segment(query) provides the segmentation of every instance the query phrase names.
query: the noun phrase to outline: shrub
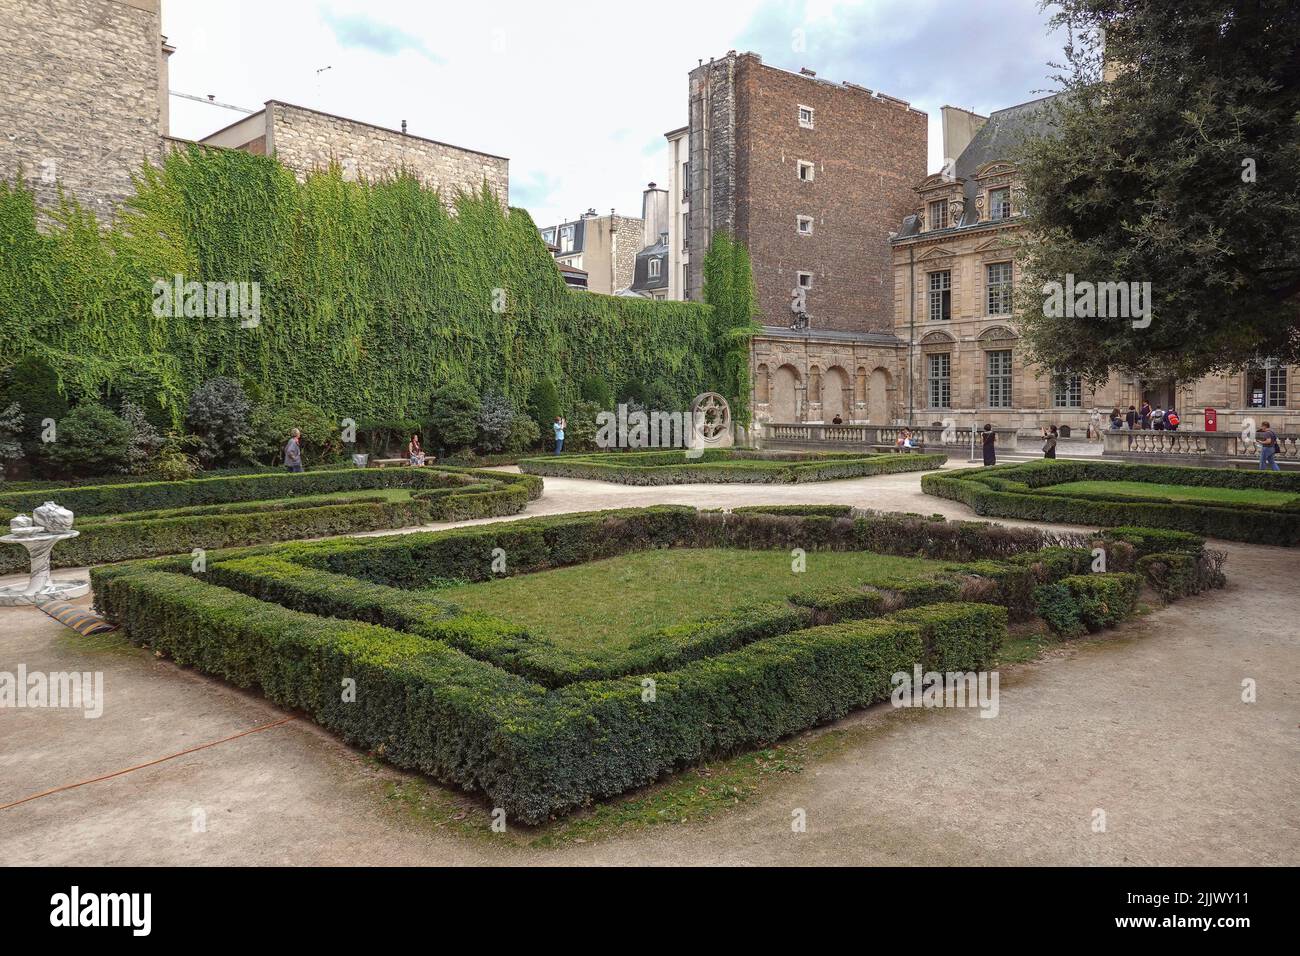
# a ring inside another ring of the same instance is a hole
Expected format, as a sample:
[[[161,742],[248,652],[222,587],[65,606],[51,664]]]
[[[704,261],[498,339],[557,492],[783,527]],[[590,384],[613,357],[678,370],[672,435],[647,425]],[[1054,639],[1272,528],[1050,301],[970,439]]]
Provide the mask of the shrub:
[[[12,401],[7,407],[0,409],[0,470],[4,463],[22,458],[25,454],[21,440],[24,426],[24,421],[20,404]]]
[[[132,474],[141,475],[148,471],[155,457],[164,444],[164,438],[151,422],[142,408],[131,402],[124,402],[121,407],[120,417],[132,431],[126,458],[126,470]]]
[[[485,395],[482,401],[477,424],[478,432],[478,448],[483,452],[489,454],[503,451],[508,448],[517,415],[513,406],[509,399],[499,393],[492,392]]]
[[[257,460],[269,464],[279,464],[283,462],[284,449],[295,427],[300,429],[303,460],[305,465],[318,465],[338,462],[343,453],[342,433],[339,424],[323,410],[309,402],[299,400],[285,406],[259,406],[252,416],[252,449]]]
[[[147,476],[160,481],[179,481],[193,478],[199,470],[199,465],[193,454],[197,450],[198,442],[195,436],[185,436],[171,431],[167,436],[148,468]]]
[[[612,388],[602,377],[594,375],[588,375],[582,381],[579,389],[579,393],[582,400],[593,403],[602,411],[614,410],[616,405]]]
[[[42,422],[47,419],[62,420],[70,410],[69,403],[60,391],[58,377],[49,362],[37,355],[28,355],[9,367],[0,378],[0,406],[7,408],[14,402],[19,403],[24,416],[19,439],[24,443],[28,457],[40,461]]]
[[[1139,596],[1142,578],[1134,573],[1105,573],[1069,576],[1054,584],[1039,586],[1034,593],[1036,611],[1056,633],[1066,637],[1076,636],[1084,631],[1095,632],[1115,625],[1133,613]]]
[[[512,419],[511,428],[507,441],[505,450],[510,453],[521,453],[537,447],[540,442],[541,432],[536,422],[527,414],[516,411]]]
[[[604,410],[593,402],[583,400],[577,403],[570,414],[566,416],[565,445],[566,450],[581,451],[596,450],[597,416]]]
[[[942,467],[947,457],[941,454],[898,454],[812,453],[795,458],[783,455],[769,455],[738,449],[711,449],[694,458],[686,458],[681,449],[652,452],[625,452],[522,459],[519,464],[522,471],[533,474],[593,479],[635,485],[656,485],[690,483],[789,483],[831,480]],[[569,419],[566,446],[582,449],[594,446],[596,407],[582,402]]]
[[[436,389],[430,398],[430,431],[435,443],[451,452],[472,445],[476,436],[481,405],[479,398],[469,386],[459,383],[447,383]]]
[[[535,384],[530,394],[528,407],[533,419],[539,426],[540,434],[545,435],[549,433],[555,418],[561,414],[559,398],[554,382],[549,377],[544,377]]]
[[[251,422],[252,406],[240,384],[228,377],[216,377],[208,381],[194,391],[190,397],[186,421],[191,431],[203,440],[197,455],[205,467],[251,461],[253,432]]]
[[[56,441],[45,444],[44,457],[49,466],[62,474],[74,477],[97,476],[126,471],[129,463],[134,431],[127,423],[102,406],[95,404],[84,404],[68,413],[56,428]]]

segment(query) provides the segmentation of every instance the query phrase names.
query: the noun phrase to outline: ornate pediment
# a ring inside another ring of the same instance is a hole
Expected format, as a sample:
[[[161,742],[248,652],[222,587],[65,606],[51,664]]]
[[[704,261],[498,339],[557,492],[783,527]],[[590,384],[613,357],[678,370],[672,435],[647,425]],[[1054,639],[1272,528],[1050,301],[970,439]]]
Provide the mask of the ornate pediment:
[[[1001,255],[1013,251],[1015,247],[1014,243],[1001,236],[994,236],[976,245],[974,252],[978,254],[991,253]]]
[[[995,347],[1003,343],[1011,343],[1018,339],[1016,333],[1007,326],[999,325],[986,329],[978,335],[978,340],[981,345]]]
[[[936,330],[928,333],[919,341],[922,346],[945,346],[955,344],[955,338],[946,332]]]
[[[958,195],[961,191],[965,180],[958,178],[946,178],[943,173],[937,173],[929,176],[914,188],[916,192],[923,195],[927,199],[942,197],[929,194],[947,191]]]
[[[1014,164],[1006,160],[994,160],[981,165],[976,171],[973,178],[982,184],[999,177],[1014,177],[1018,171]]]
[[[930,249],[918,257],[918,261],[925,262],[948,259],[954,256],[955,252],[949,247],[940,245]]]

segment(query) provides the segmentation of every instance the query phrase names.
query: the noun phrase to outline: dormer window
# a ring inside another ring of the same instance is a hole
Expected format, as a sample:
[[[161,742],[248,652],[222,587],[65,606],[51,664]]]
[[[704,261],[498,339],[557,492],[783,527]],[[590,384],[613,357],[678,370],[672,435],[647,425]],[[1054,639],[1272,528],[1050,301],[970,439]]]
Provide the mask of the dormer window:
[[[661,273],[661,260],[658,258],[652,258],[648,260],[648,277],[652,279],[660,278]]]
[[[1009,188],[1004,187],[989,190],[989,202],[990,218],[994,220],[1005,219],[1011,217],[1011,200]]]
[[[930,229],[942,229],[947,227],[948,223],[948,202],[946,198],[941,200],[933,201],[928,204],[928,210]]]
[[[800,127],[810,129],[814,129],[814,109],[810,107],[798,105],[798,119]]]

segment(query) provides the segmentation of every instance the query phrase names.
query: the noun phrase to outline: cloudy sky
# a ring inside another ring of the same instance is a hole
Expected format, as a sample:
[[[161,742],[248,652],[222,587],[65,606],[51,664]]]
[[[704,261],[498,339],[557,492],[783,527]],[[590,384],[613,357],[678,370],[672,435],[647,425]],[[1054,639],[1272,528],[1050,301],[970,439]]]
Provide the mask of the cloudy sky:
[[[688,69],[732,49],[758,52],[768,64],[794,70],[807,66],[833,82],[848,80],[907,100],[930,114],[930,167],[940,169],[939,107],[948,103],[985,113],[1050,91],[1048,62],[1061,59],[1062,36],[1050,34],[1036,0],[725,0],[666,0],[645,4],[616,0],[571,0],[558,4],[510,0],[163,0],[163,27],[178,52],[171,59],[171,89],[253,109],[274,98],[397,129],[404,118],[413,134],[510,157],[511,204],[527,208],[540,225],[574,217],[589,207],[639,216],[641,188],[668,175],[664,132],[686,124]],[[172,135],[197,138],[225,126],[241,114],[173,96]]]

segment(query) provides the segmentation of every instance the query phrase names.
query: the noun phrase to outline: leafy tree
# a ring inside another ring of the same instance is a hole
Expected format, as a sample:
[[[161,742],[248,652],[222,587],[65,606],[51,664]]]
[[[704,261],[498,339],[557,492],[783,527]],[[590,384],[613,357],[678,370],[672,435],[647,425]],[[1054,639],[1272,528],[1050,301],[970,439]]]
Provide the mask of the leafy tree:
[[[734,421],[741,424],[749,423],[751,388],[748,342],[760,329],[755,320],[760,313],[757,305],[750,258],[746,246],[723,231],[714,235],[703,261],[703,300],[713,307],[711,342],[712,346],[708,367],[715,389],[729,401]]]
[[[1055,104],[1055,135],[1030,142],[1018,157],[1026,185],[1025,277],[1016,305],[1020,328],[1036,361],[1047,368],[1068,369],[1100,381],[1112,367],[1130,373],[1188,378],[1242,366],[1261,357],[1300,361],[1300,10],[1293,0],[1184,0],[1176,5],[1145,0],[1058,0],[1054,24],[1068,26],[1072,40],[1059,80],[1064,91]],[[1149,326],[1137,318],[1061,318],[1044,316],[1045,282],[1065,282],[1066,274],[1092,282],[1150,282],[1153,300]]]
[[[566,416],[565,449],[569,451],[590,451],[596,449],[597,415],[606,410],[593,402],[584,400],[577,403],[570,414]]]
[[[19,360],[0,376],[0,406],[6,407],[15,402],[20,403],[24,414],[19,436],[29,457],[40,458],[42,423],[47,419],[58,421],[68,414],[69,404],[59,389],[57,376],[48,362],[39,356],[29,355]]]
[[[191,393],[186,420],[192,432],[203,440],[198,456],[205,467],[222,464],[244,462],[252,457],[252,444],[251,403],[239,383],[227,377],[214,377]]]
[[[530,415],[516,411],[513,418],[511,430],[504,449],[511,454],[522,453],[538,446],[541,436],[541,430],[537,424]]]
[[[459,383],[449,383],[439,387],[433,392],[430,402],[430,430],[436,443],[451,452],[471,445],[476,437],[481,404],[479,398],[469,386]]]
[[[534,386],[530,395],[529,408],[534,420],[539,426],[540,431],[544,434],[548,432],[556,417],[560,415],[560,406],[558,394],[554,382],[548,377],[543,377]]]
[[[61,477],[95,477],[128,471],[132,444],[135,433],[132,427],[108,409],[97,404],[83,404],[72,410],[57,424],[55,441],[44,444],[44,458],[48,467]]]

